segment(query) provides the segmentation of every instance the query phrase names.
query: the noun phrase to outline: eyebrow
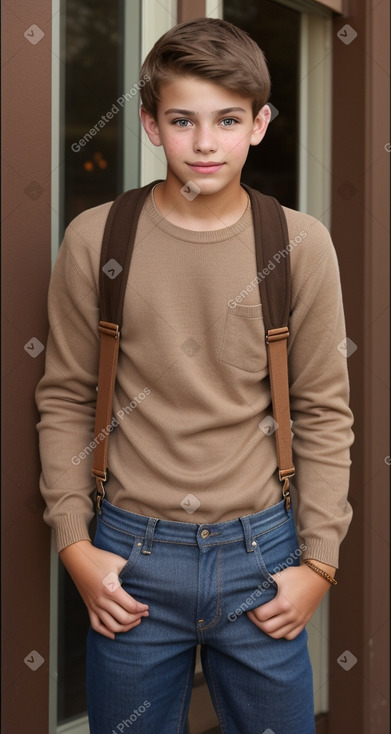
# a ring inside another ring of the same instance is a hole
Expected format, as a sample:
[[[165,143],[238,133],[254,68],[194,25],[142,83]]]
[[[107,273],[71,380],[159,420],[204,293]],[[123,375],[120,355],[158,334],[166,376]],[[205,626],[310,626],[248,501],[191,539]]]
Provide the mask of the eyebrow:
[[[166,115],[172,113],[179,114],[187,116],[194,116],[198,114],[197,112],[189,110],[173,108],[169,108],[164,114]],[[211,113],[217,115],[222,115],[234,112],[246,112],[244,108],[238,107],[228,107]]]

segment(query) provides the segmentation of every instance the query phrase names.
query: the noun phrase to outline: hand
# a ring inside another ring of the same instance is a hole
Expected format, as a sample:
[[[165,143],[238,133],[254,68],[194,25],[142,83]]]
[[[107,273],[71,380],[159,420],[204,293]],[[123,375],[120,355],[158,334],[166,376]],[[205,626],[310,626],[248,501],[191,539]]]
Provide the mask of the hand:
[[[75,543],[62,550],[60,554],[61,559],[71,576],[83,600],[87,607],[92,628],[101,634],[111,639],[115,639],[115,633],[127,631],[140,624],[142,617],[148,616],[148,606],[137,601],[120,586],[115,583],[117,577],[127,560],[120,556],[95,547],[87,540]],[[107,586],[103,581],[111,574],[108,580]]]
[[[304,564],[303,564],[297,567],[290,567],[272,576],[278,587],[277,594],[274,599],[246,613],[250,620],[264,632],[275,639],[284,638],[288,640],[294,639],[304,628],[330,587],[330,583]],[[327,571],[330,575],[334,575],[335,569],[325,564],[315,561],[317,565]]]

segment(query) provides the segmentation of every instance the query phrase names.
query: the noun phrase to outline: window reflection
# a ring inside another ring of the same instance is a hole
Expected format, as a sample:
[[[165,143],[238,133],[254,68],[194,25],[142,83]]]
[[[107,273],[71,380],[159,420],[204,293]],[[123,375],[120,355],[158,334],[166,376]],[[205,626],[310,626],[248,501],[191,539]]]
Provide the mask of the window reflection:
[[[249,33],[265,53],[272,82],[272,89],[270,101],[279,113],[270,124],[265,138],[259,146],[251,147],[242,178],[245,183],[277,198],[282,204],[292,208],[298,208],[298,151],[299,119],[298,80],[300,49],[300,13],[273,0],[230,0],[224,0],[224,19],[233,23]]]
[[[64,62],[62,73],[63,85],[63,110],[62,147],[64,151],[62,173],[62,210],[64,227],[83,210],[113,199],[122,191],[123,163],[123,108],[115,102],[123,95],[123,21],[124,1],[108,2],[104,0],[67,0],[62,5],[63,39],[62,58]],[[57,714],[58,725],[84,715],[86,709],[85,682],[85,642],[89,623],[87,611],[74,585],[64,567],[59,562],[58,665]]]
[[[81,211],[112,199],[122,190],[123,156],[122,134],[123,126],[123,107],[117,103],[123,92],[123,20],[124,2],[109,2],[105,0],[67,0],[65,14],[65,122],[64,221],[65,225]]]

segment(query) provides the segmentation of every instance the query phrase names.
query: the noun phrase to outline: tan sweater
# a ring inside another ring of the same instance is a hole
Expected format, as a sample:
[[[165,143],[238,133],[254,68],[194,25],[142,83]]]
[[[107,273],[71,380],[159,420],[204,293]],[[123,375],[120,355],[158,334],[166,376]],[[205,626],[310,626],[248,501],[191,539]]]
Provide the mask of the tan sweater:
[[[139,514],[192,523],[220,522],[261,510],[281,500],[281,486],[276,473],[275,435],[269,435],[258,425],[272,414],[262,314],[258,285],[251,211],[250,207],[235,225],[215,231],[197,232],[176,227],[159,214],[150,194],[140,218],[126,294],[109,451],[110,474],[105,495],[115,505]],[[308,547],[303,556],[338,566],[338,550],[352,516],[347,499],[352,416],[348,406],[348,382],[346,358],[338,347],[345,337],[342,299],[336,254],[326,228],[312,217],[285,208],[291,242],[292,302],[289,348],[290,387],[298,502],[295,512],[300,539]],[[93,515],[94,480],[91,475],[98,360],[98,276],[101,241],[110,203],[83,212],[69,225],[55,265],[49,292],[50,331],[46,351],[46,371],[38,386],[36,396],[41,419],[38,425],[42,463],[41,490],[47,505],[45,520],[56,529],[58,550],[89,536],[88,527]]]

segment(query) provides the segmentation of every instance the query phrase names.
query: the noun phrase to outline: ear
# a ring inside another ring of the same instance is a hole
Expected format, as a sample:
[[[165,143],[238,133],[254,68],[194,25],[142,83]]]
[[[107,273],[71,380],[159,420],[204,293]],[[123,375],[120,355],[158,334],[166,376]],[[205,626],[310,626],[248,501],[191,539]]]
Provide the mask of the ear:
[[[139,111],[140,118],[145,131],[151,143],[157,147],[162,145],[159,132],[158,125],[152,115],[141,104]]]
[[[271,110],[268,105],[264,105],[260,110],[257,115],[254,121],[253,128],[250,139],[250,145],[257,145],[261,142],[265,135],[271,118]]]

